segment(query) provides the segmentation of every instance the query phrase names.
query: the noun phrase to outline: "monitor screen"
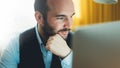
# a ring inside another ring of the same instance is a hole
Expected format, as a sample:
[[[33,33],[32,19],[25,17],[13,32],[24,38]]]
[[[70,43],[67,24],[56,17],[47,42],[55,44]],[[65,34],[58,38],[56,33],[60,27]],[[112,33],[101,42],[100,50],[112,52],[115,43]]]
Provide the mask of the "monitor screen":
[[[89,26],[83,27],[79,27],[75,32],[73,38],[73,68],[120,68],[120,21],[115,21],[117,22],[113,22],[102,24],[91,25]]]

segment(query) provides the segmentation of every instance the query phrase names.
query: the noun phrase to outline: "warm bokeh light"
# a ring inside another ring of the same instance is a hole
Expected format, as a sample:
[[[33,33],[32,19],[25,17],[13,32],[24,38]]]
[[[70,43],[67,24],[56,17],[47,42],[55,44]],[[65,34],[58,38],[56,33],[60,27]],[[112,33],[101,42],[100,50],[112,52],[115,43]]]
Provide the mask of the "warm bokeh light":
[[[73,0],[75,9],[75,17],[80,18],[81,14],[79,13],[81,12],[80,9],[80,0]]]
[[[80,0],[73,0],[75,9],[75,14],[73,18],[72,30],[74,30],[77,26],[78,28],[81,18],[81,14],[80,7],[81,9],[80,4]]]

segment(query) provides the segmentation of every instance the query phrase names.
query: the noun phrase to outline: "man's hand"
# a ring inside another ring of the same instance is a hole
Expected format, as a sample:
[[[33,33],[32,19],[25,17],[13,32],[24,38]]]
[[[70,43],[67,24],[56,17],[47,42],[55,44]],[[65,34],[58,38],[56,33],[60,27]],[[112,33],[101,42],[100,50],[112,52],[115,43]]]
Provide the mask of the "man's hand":
[[[47,49],[53,53],[54,54],[62,58],[64,58],[69,54],[71,50],[68,46],[65,40],[58,34],[55,35],[50,37],[49,38],[46,45],[46,49]]]

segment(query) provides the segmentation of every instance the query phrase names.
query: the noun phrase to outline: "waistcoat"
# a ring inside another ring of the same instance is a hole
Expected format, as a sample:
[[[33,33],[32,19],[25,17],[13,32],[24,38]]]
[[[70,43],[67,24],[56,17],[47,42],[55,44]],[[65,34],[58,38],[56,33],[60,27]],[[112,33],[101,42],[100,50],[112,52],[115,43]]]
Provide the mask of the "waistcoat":
[[[20,63],[18,64],[18,68],[45,68],[45,65],[43,59],[43,55],[41,51],[40,46],[38,42],[35,30],[35,28],[31,28],[33,29],[30,29],[26,31],[21,34],[20,35],[19,41],[20,47],[19,45],[20,53]],[[51,64],[50,68],[62,68],[60,58],[57,56],[53,54],[51,55],[53,55],[52,58]],[[72,35],[70,32],[69,34],[66,41],[70,48],[71,48],[71,41]]]

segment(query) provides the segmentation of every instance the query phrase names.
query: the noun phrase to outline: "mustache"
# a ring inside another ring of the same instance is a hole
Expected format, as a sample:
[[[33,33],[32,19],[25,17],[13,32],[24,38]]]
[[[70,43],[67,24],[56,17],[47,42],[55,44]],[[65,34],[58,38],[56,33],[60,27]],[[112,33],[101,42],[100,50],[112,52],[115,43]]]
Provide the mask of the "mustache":
[[[57,32],[58,33],[64,31],[70,31],[72,29],[68,28],[64,28],[66,29],[62,29]]]

